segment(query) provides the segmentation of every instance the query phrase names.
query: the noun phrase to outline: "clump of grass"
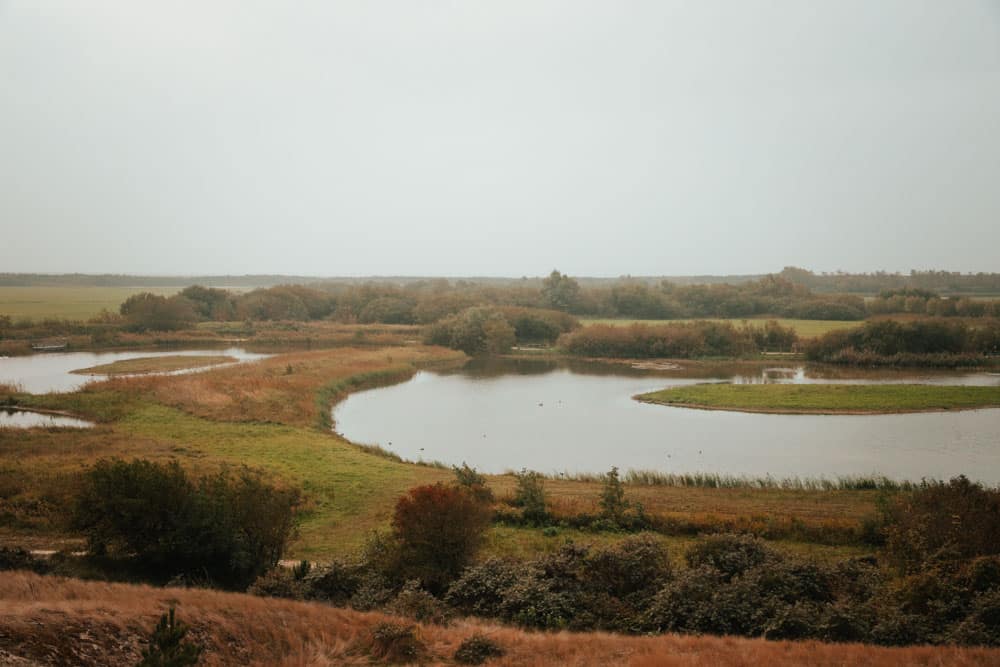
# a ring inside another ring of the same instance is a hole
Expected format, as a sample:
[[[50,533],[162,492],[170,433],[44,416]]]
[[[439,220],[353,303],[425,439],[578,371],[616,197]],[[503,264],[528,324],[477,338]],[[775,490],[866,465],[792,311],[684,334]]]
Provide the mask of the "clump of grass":
[[[372,628],[370,644],[372,656],[379,660],[389,663],[411,663],[417,660],[425,650],[423,643],[417,636],[415,626],[390,623],[381,623]]]
[[[498,642],[483,634],[475,634],[463,640],[454,654],[454,658],[457,663],[467,665],[479,665],[494,657],[501,657],[506,653]]]

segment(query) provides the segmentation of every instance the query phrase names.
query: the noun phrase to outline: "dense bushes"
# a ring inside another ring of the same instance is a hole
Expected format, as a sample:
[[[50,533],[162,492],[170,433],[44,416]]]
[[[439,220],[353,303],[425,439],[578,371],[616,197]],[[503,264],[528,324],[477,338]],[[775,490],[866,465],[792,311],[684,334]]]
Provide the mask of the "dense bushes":
[[[225,472],[195,480],[190,478],[176,462],[161,464],[144,460],[122,461],[102,460],[86,473],[74,506],[73,525],[87,535],[89,549],[93,554],[132,559],[152,577],[166,579],[179,575],[201,579],[229,588],[242,589],[277,562],[292,532],[297,492],[271,486],[246,470],[233,474]]]
[[[913,573],[942,560],[970,560],[978,557],[1000,555],[1000,491],[983,487],[962,476],[946,482],[925,481],[915,493],[903,496],[887,508],[885,552],[887,559],[905,573]]]
[[[638,615],[650,596],[670,575],[670,565],[664,546],[657,540],[647,536],[629,537],[613,547],[594,549],[570,543],[553,553],[525,564],[518,564],[496,559],[468,568],[448,590],[446,601],[462,613],[496,618],[528,627],[552,629],[557,628],[635,630]]]
[[[1000,324],[993,322],[972,328],[964,323],[939,320],[923,320],[908,322],[881,320],[868,322],[859,328],[830,332],[807,343],[804,350],[808,359],[821,362],[863,365],[977,365],[985,363],[984,355],[1000,352]]]
[[[185,297],[177,295],[169,298],[145,292],[131,296],[120,305],[120,313],[126,320],[130,329],[141,331],[149,330],[162,331],[176,330],[188,326],[197,319],[194,307]]]
[[[729,323],[705,321],[651,326],[643,324],[620,327],[604,325],[593,325],[561,337],[558,345],[571,354],[594,357],[647,357],[686,358],[710,356],[740,356],[773,349],[783,351],[791,348],[797,339],[793,330],[782,326],[776,322],[769,322],[762,331],[748,325],[737,327]]]
[[[508,351],[515,342],[515,331],[501,312],[489,307],[473,307],[465,310],[460,313],[446,318],[431,326],[425,334],[425,342],[461,350],[471,355],[486,354],[496,354]]]
[[[431,563],[435,557],[422,547],[400,560],[401,535],[373,539],[360,562],[316,568],[301,577],[285,569],[262,578],[254,588],[257,593],[346,603],[358,609],[380,609],[417,619],[444,623],[454,614],[481,616],[536,629],[604,630],[633,633],[678,632],[901,645],[923,643],[1000,644],[1000,556],[998,492],[958,478],[946,483],[928,483],[886,498],[881,526],[887,545],[880,557],[890,568],[869,557],[824,564],[787,555],[746,534],[716,534],[690,545],[679,568],[672,564],[662,539],[648,533],[630,536],[610,546],[596,547],[566,541],[553,552],[524,562],[496,558],[450,570],[458,578],[416,579],[398,569],[409,560]],[[454,516],[453,511],[436,509],[444,489],[457,493],[452,502],[457,508],[471,500],[476,476],[470,468],[460,468],[458,477],[471,482],[463,487],[423,487],[405,498],[406,503],[425,505],[418,526],[431,515]],[[604,512],[612,516],[624,500],[606,474]],[[436,500],[423,504],[415,500],[425,495]]]

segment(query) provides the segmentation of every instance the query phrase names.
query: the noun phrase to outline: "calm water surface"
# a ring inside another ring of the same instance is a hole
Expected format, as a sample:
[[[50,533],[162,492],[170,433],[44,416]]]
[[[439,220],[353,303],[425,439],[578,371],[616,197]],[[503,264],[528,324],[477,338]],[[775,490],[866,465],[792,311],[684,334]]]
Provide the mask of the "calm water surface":
[[[223,350],[187,350],[153,351],[89,352],[41,353],[24,356],[0,358],[0,384],[15,384],[30,393],[42,393],[74,391],[89,382],[104,379],[100,376],[73,375],[71,371],[127,359],[178,355],[197,356],[225,355],[234,357],[240,362],[260,359],[271,355],[250,353],[241,348],[230,348]],[[199,372],[216,366],[177,371],[173,373]]]
[[[0,409],[0,428],[62,427],[87,428],[94,426],[91,422],[75,418],[21,410]]]
[[[705,472],[736,475],[824,477],[881,474],[897,479],[946,478],[960,473],[991,484],[1000,483],[1000,409],[897,415],[853,416],[773,415],[684,409],[638,403],[631,396],[666,387],[710,381],[761,382],[911,383],[1000,385],[1000,375],[983,373],[869,373],[839,369],[787,367],[699,369],[698,378],[682,370],[668,375],[634,371],[624,367],[558,362],[553,361],[474,361],[458,372],[423,372],[399,385],[352,394],[334,409],[335,429],[354,442],[382,445],[408,459],[438,460],[450,464],[466,463],[491,473],[524,467],[547,472],[601,472],[615,465],[623,469],[652,469],[668,472]]]

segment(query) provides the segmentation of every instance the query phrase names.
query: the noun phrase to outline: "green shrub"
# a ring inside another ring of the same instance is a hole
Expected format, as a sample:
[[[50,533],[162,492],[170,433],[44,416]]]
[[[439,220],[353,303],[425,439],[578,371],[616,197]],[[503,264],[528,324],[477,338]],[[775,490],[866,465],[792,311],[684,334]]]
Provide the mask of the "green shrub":
[[[493,558],[481,564],[466,568],[458,579],[452,583],[447,592],[445,599],[448,604],[464,614],[497,619],[501,614],[501,606],[506,592],[519,578],[523,577],[528,568],[525,564],[517,563],[497,558]]]
[[[690,568],[705,566],[713,568],[721,574],[725,580],[729,580],[777,556],[762,540],[753,536],[732,534],[710,536],[694,545],[686,552],[685,558]]]
[[[935,561],[971,559],[980,556],[1000,555],[1000,490],[988,489],[961,476],[946,482],[925,481],[912,493],[898,495],[888,509],[884,555],[888,561],[905,573],[917,572]]]
[[[411,663],[417,661],[425,651],[424,644],[417,636],[415,627],[390,623],[380,623],[373,628],[370,638],[371,652],[372,656],[381,661],[389,663]]]
[[[387,610],[391,613],[412,618],[417,621],[444,624],[450,619],[450,612],[440,600],[421,588],[418,581],[412,580],[407,582],[396,596],[387,606]]]
[[[263,597],[271,597],[298,600],[303,600],[308,597],[307,593],[308,589],[301,580],[296,577],[292,571],[279,566],[266,572],[256,579],[247,589],[247,593]]]
[[[522,469],[521,473],[515,473],[517,485],[513,499],[514,506],[521,508],[523,518],[526,522],[536,525],[543,525],[548,522],[549,516],[546,505],[543,476],[539,473]]]
[[[313,568],[305,578],[304,582],[307,587],[309,597],[339,605],[346,603],[358,590],[361,583],[362,572],[360,566],[348,564],[342,561],[335,560],[325,566]]]
[[[197,664],[201,655],[203,648],[185,640],[189,628],[182,622],[175,620],[175,611],[172,606],[167,613],[162,615],[150,639],[148,648],[142,651],[142,658],[137,667],[189,667]]]
[[[161,464],[143,460],[101,460],[86,472],[74,503],[72,524],[87,535],[89,548],[93,554],[133,559],[153,577],[167,579],[180,574],[203,576],[225,587],[242,590],[277,563],[292,533],[298,492],[269,485],[245,469],[235,474],[225,472],[192,481],[177,462]]]
[[[465,665],[479,665],[494,657],[501,657],[506,653],[498,642],[482,634],[474,634],[461,642],[454,655],[454,659],[457,663]]]
[[[446,318],[431,326],[424,335],[425,343],[445,346],[464,351],[469,355],[496,354],[507,352],[516,342],[514,329],[499,311],[491,307],[479,306],[465,309],[460,313]]]
[[[494,497],[492,491],[488,488],[486,477],[470,466],[463,462],[461,467],[453,466],[452,468],[455,474],[457,484],[467,489],[481,501],[489,503],[493,501]]]

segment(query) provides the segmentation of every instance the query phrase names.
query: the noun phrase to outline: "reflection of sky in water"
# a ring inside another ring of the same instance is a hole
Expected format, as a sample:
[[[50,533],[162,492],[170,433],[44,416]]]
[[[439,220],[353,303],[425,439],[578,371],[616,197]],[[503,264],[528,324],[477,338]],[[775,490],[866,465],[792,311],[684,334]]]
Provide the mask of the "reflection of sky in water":
[[[663,471],[807,477],[882,474],[899,479],[944,478],[961,473],[993,484],[1000,481],[1000,409],[943,413],[861,416],[770,415],[684,409],[644,404],[632,400],[630,396],[668,386],[704,382],[708,379],[641,375],[591,375],[553,366],[527,375],[492,373],[475,377],[461,373],[419,373],[407,383],[351,395],[333,411],[337,430],[354,442],[378,443],[409,459],[439,460],[449,464],[467,463],[491,473],[524,467],[550,472],[598,472],[617,467]],[[979,373],[882,374],[860,378],[815,378],[797,368],[789,372],[767,372],[779,381],[857,383],[884,382],[926,382],[938,384],[1000,384],[1000,377]]]
[[[0,428],[60,427],[86,428],[94,425],[90,422],[60,415],[53,415],[28,411],[0,409]]]
[[[250,353],[240,348],[230,348],[223,350],[193,350],[105,352],[42,353],[25,356],[0,358],[0,384],[12,384],[29,393],[41,393],[74,391],[88,382],[104,379],[99,376],[72,375],[71,371],[128,359],[179,355],[190,356],[206,356],[219,355],[235,357],[239,362],[264,358],[271,355]],[[203,367],[172,372],[177,373],[199,372],[212,367]]]

